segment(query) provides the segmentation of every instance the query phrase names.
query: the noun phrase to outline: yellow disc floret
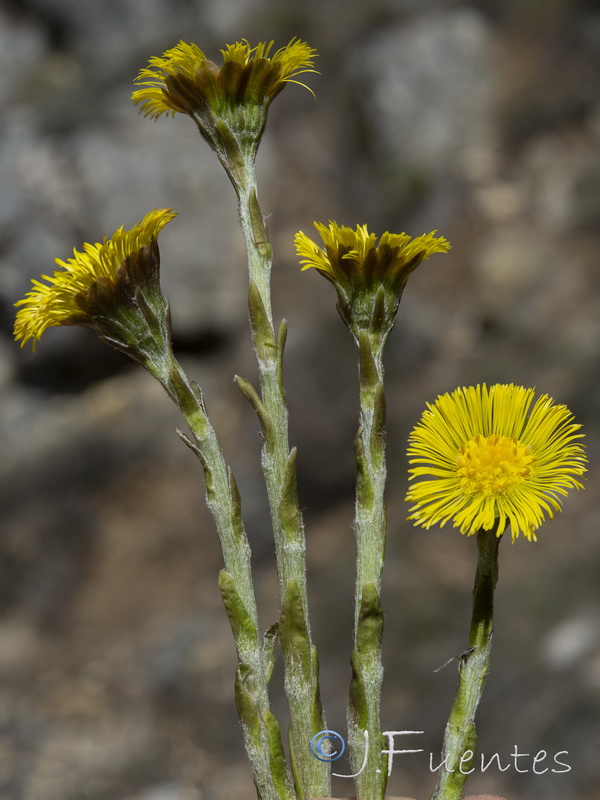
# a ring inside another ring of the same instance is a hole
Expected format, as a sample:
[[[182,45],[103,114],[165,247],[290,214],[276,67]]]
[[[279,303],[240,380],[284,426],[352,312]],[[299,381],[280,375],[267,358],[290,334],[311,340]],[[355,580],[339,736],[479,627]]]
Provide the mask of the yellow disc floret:
[[[529,447],[520,443],[517,439],[491,435],[487,437],[479,435],[462,446],[458,458],[457,474],[460,479],[461,491],[466,495],[479,493],[485,496],[503,494],[511,490],[513,486],[523,483],[533,478],[536,458]]]

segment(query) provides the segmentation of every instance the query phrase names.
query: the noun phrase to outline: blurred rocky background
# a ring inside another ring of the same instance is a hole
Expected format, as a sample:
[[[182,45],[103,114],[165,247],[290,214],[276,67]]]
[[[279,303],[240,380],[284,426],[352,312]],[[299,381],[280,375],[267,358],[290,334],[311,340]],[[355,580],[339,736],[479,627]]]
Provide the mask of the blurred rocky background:
[[[344,732],[353,589],[353,439],[357,412],[355,361],[351,339],[336,315],[334,290],[315,272],[299,273],[292,237],[315,219],[420,234],[436,228],[453,242],[451,254],[426,262],[410,280],[387,352],[389,477],[389,534],[384,596],[386,614],[384,729],[425,731],[396,745],[426,752],[397,758],[389,791],[425,799],[435,783],[426,754],[437,756],[456,681],[455,665],[433,671],[465,648],[476,543],[448,529],[426,533],[407,524],[405,440],[427,401],[460,385],[484,381],[529,384],[569,405],[585,427],[591,462],[586,491],[567,498],[565,513],[544,526],[538,544],[503,542],[493,667],[479,715],[480,749],[510,764],[513,751],[531,754],[502,773],[495,765],[473,776],[469,789],[504,794],[512,800],[596,800],[600,795],[600,509],[598,502],[600,439],[600,7],[595,0],[510,0],[459,2],[433,0],[1,0],[0,16],[0,800],[249,800],[255,796],[233,705],[234,649],[215,583],[221,559],[211,520],[205,510],[200,467],[173,432],[179,416],[157,384],[82,328],[50,329],[35,355],[11,342],[15,303],[29,287],[30,278],[53,269],[53,258],[137,221],[153,207],[174,207],[180,214],[161,236],[164,281],[173,306],[176,350],[206,393],[209,409],[243,493],[264,628],[277,618],[276,586],[255,416],[232,384],[234,372],[255,378],[245,310],[246,276],[233,192],[221,168],[188,119],[145,121],[128,99],[139,67],[183,37],[217,58],[219,47],[243,37],[283,44],[298,35],[318,49],[321,75],[308,78],[317,98],[291,84],[274,104],[259,156],[261,196],[275,247],[274,308],[290,321],[286,373],[293,443],[300,443],[299,482],[307,529],[313,626],[322,664],[322,691],[330,727]],[[548,752],[547,773],[533,774],[533,755]],[[273,706],[286,724],[278,677]],[[336,794],[349,794],[348,781],[338,780]]]

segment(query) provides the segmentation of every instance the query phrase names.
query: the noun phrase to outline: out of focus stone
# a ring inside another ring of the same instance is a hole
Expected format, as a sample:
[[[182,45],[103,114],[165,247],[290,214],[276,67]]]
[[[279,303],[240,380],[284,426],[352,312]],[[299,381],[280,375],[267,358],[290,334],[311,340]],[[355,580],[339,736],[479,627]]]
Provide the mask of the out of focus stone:
[[[492,92],[491,35],[484,18],[473,10],[459,7],[451,10],[420,14],[403,22],[388,26],[365,41],[357,51],[352,62],[352,76],[360,85],[359,97],[372,144],[395,168],[418,173],[431,180],[450,171],[464,152],[477,146],[489,129]]]
[[[43,30],[32,20],[8,13],[7,9],[0,7],[0,73],[6,76],[10,75],[10,80],[0,80],[0,102],[4,108],[8,102],[18,100],[32,78],[46,51],[46,44]]]
[[[470,795],[465,797],[464,800],[507,800],[507,798],[496,795],[485,794],[480,794],[476,795]]]
[[[583,667],[585,662],[594,651],[600,651],[600,625],[595,615],[582,615],[570,619],[564,620],[548,633],[543,648],[545,659],[550,666],[558,670],[568,669],[577,666]]]

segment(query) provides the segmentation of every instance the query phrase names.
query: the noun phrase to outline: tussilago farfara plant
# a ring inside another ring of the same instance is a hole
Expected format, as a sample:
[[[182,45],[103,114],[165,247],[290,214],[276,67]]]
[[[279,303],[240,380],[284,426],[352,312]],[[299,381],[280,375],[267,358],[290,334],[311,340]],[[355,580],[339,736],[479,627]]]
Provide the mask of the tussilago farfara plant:
[[[177,432],[203,465],[207,499],[221,543],[224,565],[218,581],[239,655],[234,696],[260,800],[308,800],[330,794],[331,753],[313,742],[327,730],[319,693],[317,651],[312,641],[307,601],[304,528],[296,491],[296,450],[289,445],[283,374],[286,322],[274,323],[270,298],[271,245],[258,199],[254,162],[272,99],[297,77],[314,71],[315,50],[296,39],[273,53],[273,43],[251,46],[244,40],[224,48],[220,66],[210,61],[196,45],[183,42],[150,61],[137,78],[133,99],[146,116],[188,114],[222,163],[236,191],[247,251],[251,333],[258,364],[259,387],[237,375],[237,386],[259,416],[263,437],[261,459],[272,518],[281,608],[280,619],[262,635],[257,615],[248,543],[236,483],[207,414],[201,389],[185,375],[172,350],[169,306],[160,285],[158,234],[175,215],[170,209],[154,209],[129,231],[122,227],[102,243],[86,244],[43,281],[34,280],[32,289],[18,304],[15,340],[35,345],[49,326],[81,325],[93,328],[104,341],[130,356],[157,378],[180,409],[191,433]],[[511,385],[459,389],[429,405],[410,437],[411,486],[407,498],[412,504],[409,519],[424,527],[451,522],[464,533],[477,535],[479,553],[469,647],[460,659],[459,689],[446,729],[444,748],[448,769],[442,770],[432,798],[459,800],[467,775],[456,766],[471,763],[475,750],[474,716],[488,668],[498,547],[506,528],[531,540],[545,516],[554,516],[569,488],[580,488],[586,462],[578,428],[567,409],[543,395],[532,406],[534,391]],[[357,554],[352,671],[348,711],[348,737],[358,800],[380,800],[385,794],[388,766],[380,723],[383,616],[380,599],[386,528],[385,490],[386,474],[383,352],[409,275],[428,257],[449,251],[450,243],[434,232],[413,238],[405,233],[370,234],[365,224],[354,228],[315,222],[320,244],[298,231],[295,242],[303,269],[314,268],[335,286],[340,314],[355,342],[358,359],[360,416],[355,445],[357,468],[355,529]],[[270,709],[268,690],[277,644],[281,647],[289,712],[289,763],[285,753],[278,722]]]

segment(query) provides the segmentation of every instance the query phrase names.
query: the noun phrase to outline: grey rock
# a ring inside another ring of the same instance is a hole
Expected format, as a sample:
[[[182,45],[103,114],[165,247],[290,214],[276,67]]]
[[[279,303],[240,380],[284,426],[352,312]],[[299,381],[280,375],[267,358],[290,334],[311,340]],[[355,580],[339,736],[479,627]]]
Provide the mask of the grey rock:
[[[478,12],[463,7],[450,10],[420,14],[405,22],[388,26],[365,41],[352,59],[351,74],[361,87],[360,95],[365,121],[376,148],[398,168],[418,172],[430,179],[450,171],[464,153],[478,144],[489,128],[492,91],[491,37],[488,26]]]

